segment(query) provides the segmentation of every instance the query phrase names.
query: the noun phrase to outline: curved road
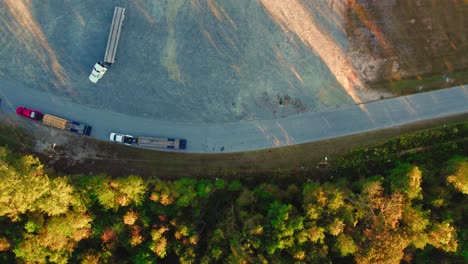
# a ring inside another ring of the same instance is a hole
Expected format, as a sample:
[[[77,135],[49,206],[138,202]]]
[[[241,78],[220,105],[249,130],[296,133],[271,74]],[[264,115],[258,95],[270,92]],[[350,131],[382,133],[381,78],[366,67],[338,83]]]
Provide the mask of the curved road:
[[[231,123],[208,124],[200,123],[174,123],[126,115],[106,110],[98,109],[74,103],[67,98],[12,84],[4,81],[0,81],[0,97],[2,101],[1,107],[3,111],[7,111],[14,115],[15,108],[20,105],[40,110],[44,112],[82,122],[93,126],[92,136],[106,141],[110,132],[118,132],[131,134],[137,136],[162,136],[186,138],[188,142],[187,152],[202,153],[236,152],[268,148],[308,142],[396,126],[418,121],[464,113],[468,113],[468,85],[368,103],[364,105],[356,105],[339,109],[332,111],[309,113],[271,120],[259,120]]]

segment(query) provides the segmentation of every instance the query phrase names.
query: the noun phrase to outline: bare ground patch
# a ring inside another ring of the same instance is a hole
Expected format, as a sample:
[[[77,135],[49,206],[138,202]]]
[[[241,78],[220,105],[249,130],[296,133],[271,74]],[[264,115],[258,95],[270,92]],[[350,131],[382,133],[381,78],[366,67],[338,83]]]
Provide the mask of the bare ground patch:
[[[381,1],[355,0],[349,2],[347,13],[347,32],[350,43],[349,55],[351,62],[361,78],[373,89],[381,90],[385,89],[395,94],[400,95],[460,85],[468,83],[468,58],[465,54],[468,50],[468,3],[464,1]]]

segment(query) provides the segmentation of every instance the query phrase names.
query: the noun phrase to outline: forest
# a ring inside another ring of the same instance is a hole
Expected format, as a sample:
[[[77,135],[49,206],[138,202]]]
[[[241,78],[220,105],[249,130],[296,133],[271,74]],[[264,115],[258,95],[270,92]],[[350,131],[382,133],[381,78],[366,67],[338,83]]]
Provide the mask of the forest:
[[[300,179],[288,177],[287,172],[273,172],[270,178],[262,180],[222,175],[218,178],[202,177],[171,179],[145,178],[135,175],[117,178],[104,175],[62,175],[43,165],[38,157],[14,151],[6,146],[0,147],[0,263],[345,263],[468,263],[468,217],[468,164],[467,145],[468,124],[451,127],[424,131],[400,137],[371,148],[358,149],[328,164],[324,164],[319,177],[308,175]]]

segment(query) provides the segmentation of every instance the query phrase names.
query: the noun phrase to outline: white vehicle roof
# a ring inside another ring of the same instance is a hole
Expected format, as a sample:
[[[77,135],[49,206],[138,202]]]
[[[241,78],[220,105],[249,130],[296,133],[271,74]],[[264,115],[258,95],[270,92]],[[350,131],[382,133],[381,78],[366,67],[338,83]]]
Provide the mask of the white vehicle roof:
[[[111,133],[109,138],[110,138],[111,141],[122,142],[122,135],[120,134],[115,133]]]
[[[128,142],[128,140],[132,141],[132,140],[134,137],[130,135],[126,135],[115,133],[111,133],[109,137],[111,141],[117,142],[130,145],[132,142]],[[127,138],[127,142],[126,143],[125,138]]]
[[[94,65],[92,72],[89,76],[89,80],[94,83],[97,83],[102,77],[107,70],[107,67],[103,66],[102,66],[99,62]]]
[[[94,75],[93,74],[92,72],[89,76],[89,80],[94,83],[96,83],[101,79],[96,76]]]
[[[102,66],[100,63],[96,63],[94,66],[94,70],[95,69],[99,72],[103,72],[104,70],[104,73],[107,69],[107,68]]]

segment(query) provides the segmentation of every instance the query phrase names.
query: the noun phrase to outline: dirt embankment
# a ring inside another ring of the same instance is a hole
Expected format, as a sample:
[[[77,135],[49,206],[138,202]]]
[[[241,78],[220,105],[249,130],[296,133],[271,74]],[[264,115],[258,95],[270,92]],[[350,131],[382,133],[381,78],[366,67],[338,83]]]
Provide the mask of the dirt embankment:
[[[376,88],[386,88],[397,94],[404,94],[438,88],[460,85],[468,82],[468,58],[465,54],[468,50],[468,2],[459,0],[451,1],[402,1],[396,0],[382,1],[360,0],[349,0],[346,6],[346,30],[350,44],[348,55],[353,66],[362,80]]]
[[[313,52],[317,54],[349,96],[358,104],[369,101],[378,99],[384,94],[379,94],[367,89],[356,72],[346,51],[330,30],[326,28],[326,24],[332,24],[338,28],[343,29],[346,6],[341,3],[335,6],[334,1],[328,1],[328,6],[323,3],[314,3],[310,1],[292,0],[288,1],[272,0],[261,0],[259,1],[266,11],[280,28],[287,34],[291,32],[307,47]]]
[[[468,1],[425,1],[421,0],[411,1],[394,0],[382,1],[369,0],[325,1],[292,0],[288,1],[274,0],[258,0],[272,20],[287,34],[294,36],[320,58],[347,93],[357,103],[366,102],[394,95],[400,95],[461,85],[468,82],[468,58],[465,54],[468,50]]]

